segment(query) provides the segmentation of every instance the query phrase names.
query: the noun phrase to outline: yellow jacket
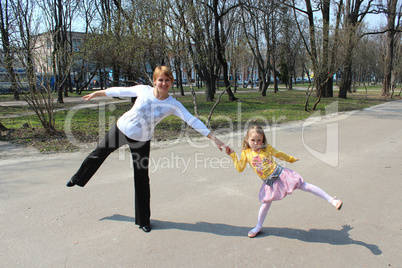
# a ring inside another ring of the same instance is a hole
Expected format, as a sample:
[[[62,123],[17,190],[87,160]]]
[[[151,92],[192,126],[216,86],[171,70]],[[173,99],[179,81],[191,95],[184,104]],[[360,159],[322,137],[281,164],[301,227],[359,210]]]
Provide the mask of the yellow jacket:
[[[290,156],[283,152],[277,150],[268,144],[266,148],[261,149],[257,152],[255,152],[250,148],[242,150],[240,160],[239,161],[237,155],[234,151],[230,156],[234,163],[236,169],[241,173],[245,168],[248,162],[253,169],[262,180],[266,179],[275,169],[277,165],[272,156],[276,156],[275,157],[291,163],[295,162],[297,160],[292,156]]]

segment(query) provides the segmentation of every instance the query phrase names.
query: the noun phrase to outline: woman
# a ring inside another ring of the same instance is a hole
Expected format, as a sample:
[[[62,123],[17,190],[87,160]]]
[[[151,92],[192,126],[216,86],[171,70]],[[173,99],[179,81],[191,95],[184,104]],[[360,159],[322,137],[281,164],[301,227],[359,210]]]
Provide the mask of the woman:
[[[150,189],[148,171],[150,148],[150,142],[155,127],[161,120],[170,115],[175,115],[179,117],[203,135],[214,141],[220,151],[224,146],[227,151],[231,149],[214,136],[210,130],[199,120],[189,113],[182,104],[170,96],[168,91],[173,83],[173,75],[170,69],[165,66],[160,66],[155,69],[153,76],[154,87],[143,85],[139,85],[131,87],[114,87],[104,90],[100,90],[82,97],[87,101],[99,96],[122,97],[137,97],[134,106],[119,118],[116,125],[111,128],[97,148],[88,155],[75,175],[71,178],[67,184],[68,188],[77,185],[83,187],[95,173],[107,157],[114,151],[123,145],[128,144],[132,156],[134,172],[135,198],[135,222],[145,232],[151,231],[150,218]]]

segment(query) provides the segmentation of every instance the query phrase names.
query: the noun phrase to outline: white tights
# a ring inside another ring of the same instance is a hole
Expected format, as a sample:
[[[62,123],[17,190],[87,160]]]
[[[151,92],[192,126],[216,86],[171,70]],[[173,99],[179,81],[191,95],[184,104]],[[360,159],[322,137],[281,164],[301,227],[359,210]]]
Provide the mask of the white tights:
[[[301,186],[301,190],[311,193],[326,200],[327,202],[331,203],[331,202],[333,198],[320,188],[314,185],[304,182]],[[263,202],[259,210],[258,219],[258,221],[257,226],[251,231],[257,232],[261,229],[264,221],[267,215],[267,213],[270,207],[272,202]]]

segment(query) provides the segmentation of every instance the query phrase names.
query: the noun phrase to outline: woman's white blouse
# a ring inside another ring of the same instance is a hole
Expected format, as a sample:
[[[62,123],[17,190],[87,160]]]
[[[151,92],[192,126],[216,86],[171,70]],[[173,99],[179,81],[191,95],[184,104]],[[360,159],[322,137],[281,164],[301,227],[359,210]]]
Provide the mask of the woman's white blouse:
[[[114,87],[106,89],[106,95],[112,97],[137,97],[136,101],[132,108],[120,117],[117,122],[117,126],[121,132],[131,139],[139,141],[147,141],[151,139],[156,125],[165,118],[170,115],[175,115],[179,117],[189,125],[206,137],[211,132],[202,122],[187,111],[183,105],[171,96],[164,100],[160,100],[155,97],[153,93],[153,87],[145,85],[138,85],[131,87]]]

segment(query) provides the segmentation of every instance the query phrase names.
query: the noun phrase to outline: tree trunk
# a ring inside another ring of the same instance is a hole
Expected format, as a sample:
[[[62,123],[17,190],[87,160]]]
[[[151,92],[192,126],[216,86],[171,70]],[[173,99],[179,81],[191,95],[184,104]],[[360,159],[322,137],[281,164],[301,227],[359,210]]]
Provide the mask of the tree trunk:
[[[260,83],[262,83],[261,87],[262,89],[261,95],[265,97],[266,95],[267,90],[269,86],[269,82],[265,81],[265,78],[264,80],[260,80]]]
[[[114,65],[113,68],[113,81],[112,86],[115,87],[119,86],[120,70],[118,66]]]
[[[214,81],[210,79],[207,79],[203,82],[205,82],[205,97],[207,102],[211,102],[214,101],[215,85],[215,81]]]
[[[332,76],[328,78],[328,82],[325,84],[324,93],[324,97],[331,98],[333,97],[333,76]]]
[[[5,68],[9,76],[9,79],[11,83],[11,87],[10,89],[14,96],[14,100],[19,100],[19,94],[17,81],[16,76],[14,69],[13,58],[10,45],[9,34],[10,34],[9,30],[9,22],[8,20],[9,16],[8,12],[9,8],[8,5],[9,1],[5,1],[5,6],[2,5],[2,1],[0,1],[0,29],[3,49]]]
[[[340,85],[338,96],[339,98],[343,98],[346,99],[347,97],[347,92],[351,92],[352,74],[352,52],[354,48],[352,38],[354,34],[353,30],[349,30],[351,31],[349,35],[349,43],[347,48],[347,52],[344,65],[345,65],[342,75]]]
[[[342,76],[340,84],[340,88],[338,96],[340,98],[347,98],[347,92],[351,92],[352,78],[352,57],[356,44],[356,32],[359,28],[361,22],[367,13],[371,4],[370,1],[368,6],[364,7],[365,12],[361,12],[360,9],[363,1],[357,0],[351,1],[346,1],[345,12],[346,10],[346,18],[345,22],[344,27],[349,33],[346,50],[345,61],[344,65],[345,67]]]
[[[288,90],[293,90],[292,75],[289,75],[288,80]]]
[[[179,88],[181,96],[184,96],[184,92],[182,80],[181,59],[179,57],[175,57],[174,66],[175,66],[176,74],[176,79],[177,87]]]
[[[323,97],[333,97],[332,84],[329,83],[332,82],[332,79],[327,79],[330,72],[329,59],[329,41],[330,7],[330,1],[328,0],[324,0],[323,3],[322,16],[323,14],[323,56],[322,63],[323,69],[321,75],[321,80],[324,81],[328,81],[322,85],[321,90],[322,90],[321,95]]]
[[[229,97],[229,101],[236,101],[237,99],[234,95],[231,89],[230,82],[228,76],[228,64],[225,58],[225,48],[221,42],[220,31],[219,23],[222,18],[222,16],[218,14],[218,0],[214,0],[214,14],[215,20],[214,31],[214,35],[217,48],[217,57],[223,68],[223,76],[226,89]]]
[[[347,92],[351,90],[350,89],[352,81],[352,70],[351,66],[346,66],[342,74],[342,78],[341,79],[339,92],[338,97],[341,98],[346,99],[347,97]]]
[[[272,71],[273,81],[274,89],[274,93],[277,93],[278,91],[278,85],[276,72],[276,68],[275,57],[273,57]]]
[[[397,0],[387,0],[387,31],[388,29],[387,36],[387,54],[385,60],[384,80],[381,93],[382,96],[389,96],[391,87],[392,73],[394,57],[395,35],[395,26],[396,10]]]
[[[331,77],[327,77],[332,74],[328,74],[328,72],[324,71],[320,74],[319,85],[317,85],[317,88],[319,88],[319,91],[317,91],[317,95],[318,97],[320,93],[321,95],[321,97],[328,98],[334,97],[333,96],[333,78]],[[327,81],[324,83],[322,82]],[[322,85],[320,84],[323,83]]]

